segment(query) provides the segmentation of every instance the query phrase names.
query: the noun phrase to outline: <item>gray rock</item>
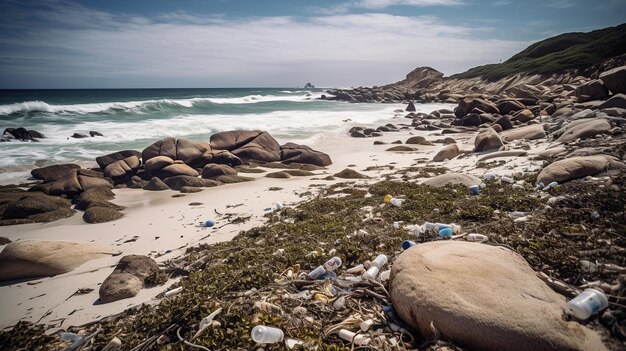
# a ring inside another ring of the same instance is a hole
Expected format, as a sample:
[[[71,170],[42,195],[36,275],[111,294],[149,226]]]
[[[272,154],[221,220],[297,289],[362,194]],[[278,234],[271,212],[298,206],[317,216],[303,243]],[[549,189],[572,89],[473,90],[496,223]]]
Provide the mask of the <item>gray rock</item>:
[[[579,102],[584,102],[594,100],[605,100],[608,96],[608,90],[605,86],[601,80],[597,79],[586,83],[580,86],[576,90],[576,95]]]
[[[427,140],[422,136],[412,136],[406,140],[405,144],[427,145],[433,145],[433,143]]]
[[[119,273],[115,274],[112,274],[107,277],[99,288],[99,298],[102,303],[108,303],[119,300],[133,297],[137,295],[144,285],[142,280],[134,275],[127,273]]]
[[[617,108],[626,109],[626,95],[622,93],[620,93],[615,95],[609,99],[598,106],[598,109]]]
[[[421,184],[434,187],[442,187],[450,185],[463,185],[467,187],[474,185],[478,185],[482,182],[480,179],[474,176],[466,174],[458,173],[448,173],[439,175],[427,179]]]
[[[626,93],[626,66],[621,66],[604,72],[599,75],[599,78],[610,91],[614,94],[622,93]]]
[[[459,147],[455,144],[450,144],[445,146],[434,156],[433,161],[437,162],[441,162],[445,160],[450,160],[459,155],[460,153]]]
[[[114,221],[124,216],[117,208],[108,206],[89,206],[83,215],[83,219],[85,222],[93,224]]]
[[[35,178],[43,181],[44,182],[50,182],[71,177],[76,176],[78,168],[79,170],[81,166],[74,164],[64,164],[60,165],[54,165],[33,169],[30,174]]]
[[[141,158],[141,152],[134,150],[124,150],[117,152],[102,156],[96,158],[96,162],[97,162],[100,168],[104,170],[108,165],[116,161],[122,160],[132,156],[139,158],[137,159]]]
[[[593,137],[599,134],[606,134],[611,131],[612,127],[609,121],[603,118],[595,118],[590,120],[583,120],[575,121],[581,123],[572,123],[566,128],[564,132],[557,140],[559,142],[565,143],[579,138],[584,139]]]
[[[144,190],[153,191],[159,191],[168,190],[171,188],[170,187],[157,177],[153,177],[143,188]]]
[[[202,173],[202,178],[208,179],[215,178],[222,175],[237,175],[237,170],[227,165],[219,164],[208,164],[203,167]]]
[[[369,177],[354,170],[349,168],[347,168],[338,173],[334,174],[334,177],[345,179],[364,179],[369,178]]]
[[[542,169],[537,178],[537,182],[542,183],[546,185],[554,181],[561,183],[580,178],[594,175],[611,170],[624,170],[626,166],[614,157],[606,155],[593,155],[595,156],[574,157],[568,158],[554,162]]]
[[[502,132],[502,139],[508,142],[516,140],[532,140],[536,139],[545,138],[546,136],[543,124],[532,124],[527,126],[526,126],[508,130]]]
[[[174,190],[180,190],[183,186],[192,187],[211,187],[219,185],[215,180],[205,179],[199,178],[194,176],[180,175],[179,176],[175,176],[164,179],[164,183],[170,188]]]

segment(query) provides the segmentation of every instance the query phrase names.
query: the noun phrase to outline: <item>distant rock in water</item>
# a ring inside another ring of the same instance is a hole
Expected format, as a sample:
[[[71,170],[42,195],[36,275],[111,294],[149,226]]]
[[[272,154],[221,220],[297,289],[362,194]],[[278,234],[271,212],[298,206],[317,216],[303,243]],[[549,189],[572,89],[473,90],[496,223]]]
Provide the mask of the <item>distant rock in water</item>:
[[[310,83],[306,83],[304,87],[306,89],[311,89],[315,88],[315,86],[309,82]]]
[[[91,137],[99,136],[103,136],[104,135],[97,131],[90,131],[89,133]]]
[[[75,133],[70,137],[75,138],[85,138],[89,137],[89,136],[83,133]]]
[[[12,139],[16,139],[22,141],[37,141],[36,139],[46,138],[43,134],[37,131],[33,130],[28,130],[22,127],[17,128],[6,128],[4,131],[2,136],[0,136],[0,141],[9,141]]]

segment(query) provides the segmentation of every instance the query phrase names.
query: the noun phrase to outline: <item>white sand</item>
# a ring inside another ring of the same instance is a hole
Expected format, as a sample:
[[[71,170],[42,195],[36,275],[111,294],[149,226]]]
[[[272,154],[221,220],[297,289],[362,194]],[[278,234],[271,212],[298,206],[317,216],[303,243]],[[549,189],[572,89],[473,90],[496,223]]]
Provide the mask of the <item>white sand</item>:
[[[429,140],[441,139],[447,136],[454,138],[462,151],[472,151],[474,133],[442,135],[438,132],[420,132],[414,131],[390,132],[379,138],[358,139],[335,134],[319,139],[313,147],[329,154],[334,162],[326,171],[318,171],[319,175],[308,177],[293,177],[289,179],[269,179],[262,174],[240,174],[255,177],[255,181],[209,188],[201,192],[178,198],[170,197],[178,192],[171,191],[155,192],[132,189],[115,190],[116,196],[113,202],[126,207],[123,218],[110,223],[88,224],[83,221],[81,211],[71,218],[48,223],[0,227],[0,235],[13,240],[32,239],[88,241],[111,246],[125,255],[132,254],[151,255],[159,263],[182,256],[187,248],[202,243],[214,243],[229,240],[241,231],[263,223],[263,215],[278,202],[290,206],[307,199],[298,195],[308,191],[317,194],[317,188],[311,184],[327,185],[344,180],[327,181],[320,179],[355,164],[352,168],[374,178],[369,180],[348,180],[357,183],[377,182],[381,175],[395,172],[385,169],[364,172],[365,167],[395,165],[397,169],[416,165],[419,160],[427,160],[431,166],[445,166],[453,171],[469,173],[481,177],[485,172],[509,175],[515,171],[537,170],[541,165],[541,161],[530,161],[528,157],[511,157],[492,159],[508,161],[505,165],[490,169],[475,169],[476,161],[481,154],[439,163],[430,162],[433,156],[444,145],[427,146],[413,145],[418,151],[402,153],[384,151],[393,145],[372,145],[375,140],[387,141],[405,140],[412,135],[423,135]],[[97,304],[99,284],[110,274],[121,256],[100,258],[85,263],[70,273],[36,280],[36,286],[21,282],[0,286],[0,328],[11,326],[21,320],[54,324],[61,328],[93,321],[145,302],[158,301],[153,298],[172,284],[173,280],[162,286],[142,290],[136,297],[105,304]],[[240,224],[221,226],[228,223],[224,216],[217,215],[214,210],[222,214],[232,213],[236,216],[252,216],[250,220]],[[213,218],[217,225],[213,228],[199,227],[198,222]],[[72,296],[79,288],[92,288],[92,293]],[[533,150],[543,150],[549,145],[544,141],[539,141]],[[393,122],[410,124],[410,120],[399,118]],[[269,187],[282,187],[281,191],[268,191]],[[193,202],[202,202],[197,206],[189,206]],[[137,241],[123,242],[133,238]],[[422,167],[428,163],[418,163]],[[278,170],[266,169],[271,172]]]

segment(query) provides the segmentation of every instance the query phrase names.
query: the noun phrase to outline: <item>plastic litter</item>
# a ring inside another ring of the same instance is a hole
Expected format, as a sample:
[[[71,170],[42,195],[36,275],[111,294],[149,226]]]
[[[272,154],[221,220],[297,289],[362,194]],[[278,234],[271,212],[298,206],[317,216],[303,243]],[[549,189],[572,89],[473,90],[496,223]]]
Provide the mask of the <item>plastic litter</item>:
[[[274,206],[276,210],[280,210],[284,207],[282,203],[280,202],[276,202],[275,201]]]
[[[167,297],[173,296],[178,294],[183,291],[183,287],[179,287],[165,292],[164,296]]]
[[[480,189],[479,185],[473,185],[469,187],[469,193],[472,195],[479,195],[480,193]]]
[[[325,266],[319,266],[307,274],[308,277],[312,279],[317,279],[321,277],[323,275],[327,273],[327,270],[323,267]]]
[[[402,242],[402,246],[401,244],[403,250],[406,250],[411,247],[415,245],[416,245],[416,243],[412,241],[408,240],[406,240]]]
[[[363,264],[360,264],[356,266],[348,269],[345,271],[350,274],[356,274],[361,273],[365,271],[365,268]]]
[[[258,325],[253,328],[251,332],[251,337],[254,342],[267,344],[280,342],[283,341],[284,336],[284,332],[280,329],[272,327],[262,325]]]
[[[334,257],[330,259],[325,263],[324,264],[324,268],[328,271],[333,271],[335,270],[342,265],[342,260],[338,257]]]
[[[465,236],[465,239],[470,242],[477,242],[481,243],[487,241],[488,239],[488,237],[482,234],[470,233]]]
[[[354,343],[356,345],[367,345],[370,341],[370,339],[360,334],[358,335],[355,333],[345,329],[341,329],[338,333],[338,336],[342,339],[346,341]]]
[[[396,207],[401,207],[403,202],[406,200],[398,198],[397,198],[393,198],[388,202],[392,205]]]
[[[380,279],[381,281],[385,281],[389,280],[390,276],[390,274],[391,270],[387,270],[380,273]]]
[[[580,320],[585,320],[597,313],[608,307],[608,300],[605,294],[598,290],[589,288],[584,290],[582,293],[567,303],[565,310],[567,314],[571,315]]]
[[[367,331],[374,325],[375,321],[373,319],[369,319],[360,323],[360,327],[361,331],[365,332]]]
[[[545,191],[549,190],[550,188],[557,187],[559,185],[558,182],[554,181],[545,186],[542,190]]]
[[[387,256],[383,254],[379,254],[370,264],[379,268],[381,268],[386,264],[388,260]]]
[[[213,220],[210,219],[203,222],[203,225],[206,227],[213,227],[215,224]]]
[[[439,230],[439,236],[443,238],[450,237],[452,236],[452,229],[448,227],[444,227]]]
[[[371,266],[362,276],[363,279],[376,279],[376,278],[378,275],[380,270],[379,268],[375,266]]]

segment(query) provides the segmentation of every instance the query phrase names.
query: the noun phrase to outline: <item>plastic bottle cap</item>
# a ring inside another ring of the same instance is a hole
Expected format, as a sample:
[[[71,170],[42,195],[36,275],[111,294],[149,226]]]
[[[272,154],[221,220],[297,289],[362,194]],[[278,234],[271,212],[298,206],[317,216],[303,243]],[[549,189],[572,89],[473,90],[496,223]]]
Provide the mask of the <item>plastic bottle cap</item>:
[[[392,198],[392,196],[388,194],[384,196],[384,202],[389,203],[390,203],[390,202]]]
[[[444,227],[439,230],[439,236],[442,237],[451,237],[452,235],[452,229],[448,227]]]
[[[214,221],[212,220],[209,220],[205,221],[205,226],[208,227],[213,227],[214,225]]]
[[[412,241],[408,240],[406,240],[402,242],[402,249],[405,250],[406,250],[411,247],[415,245],[416,245],[416,243]]]

